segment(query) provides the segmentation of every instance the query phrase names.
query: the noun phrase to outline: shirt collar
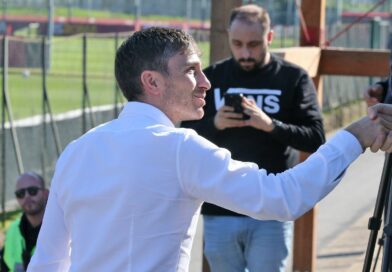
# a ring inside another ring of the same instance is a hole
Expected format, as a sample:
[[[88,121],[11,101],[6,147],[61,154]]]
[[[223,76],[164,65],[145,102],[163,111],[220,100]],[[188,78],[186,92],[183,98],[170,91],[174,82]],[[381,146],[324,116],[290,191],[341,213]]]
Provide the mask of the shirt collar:
[[[143,116],[152,119],[158,123],[161,124],[172,127],[175,127],[171,120],[159,109],[152,105],[147,103],[139,102],[131,101],[133,102],[127,102],[124,107],[119,116],[119,118],[122,118],[128,116]]]

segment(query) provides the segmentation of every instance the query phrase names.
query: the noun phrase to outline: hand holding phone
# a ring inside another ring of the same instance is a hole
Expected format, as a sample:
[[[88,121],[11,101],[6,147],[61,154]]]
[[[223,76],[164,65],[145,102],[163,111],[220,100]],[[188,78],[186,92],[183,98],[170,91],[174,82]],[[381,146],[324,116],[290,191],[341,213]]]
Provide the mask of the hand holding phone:
[[[250,116],[244,113],[243,110],[244,110],[242,106],[243,94],[233,93],[226,93],[224,96],[225,101],[225,105],[228,106],[233,107],[235,113],[242,113],[243,115],[243,120],[247,120],[250,119]]]

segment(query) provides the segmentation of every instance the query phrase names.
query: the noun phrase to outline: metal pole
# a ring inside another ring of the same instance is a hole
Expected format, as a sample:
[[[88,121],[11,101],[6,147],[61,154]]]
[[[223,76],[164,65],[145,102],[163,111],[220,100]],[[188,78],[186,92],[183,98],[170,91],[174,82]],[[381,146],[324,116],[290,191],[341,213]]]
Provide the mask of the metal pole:
[[[3,37],[3,45],[2,80],[2,135],[3,133],[2,142],[2,152],[1,156],[2,162],[2,197],[1,201],[2,215],[2,219],[3,225],[5,220],[6,182],[6,147],[5,122],[6,114],[8,114],[10,129],[13,142],[14,150],[17,163],[18,170],[20,175],[24,170],[23,165],[21,157],[19,144],[13,122],[11,105],[9,104],[8,91],[8,40],[6,34]]]
[[[118,116],[119,110],[118,106],[119,100],[120,91],[118,86],[116,82],[115,81],[114,92],[114,118],[117,118]],[[118,33],[115,33],[115,41],[114,39],[115,45],[115,51],[117,51],[119,42],[119,37]]]
[[[92,127],[94,127],[96,123],[95,120],[94,115],[92,111],[92,107],[88,89],[87,80],[87,36],[85,33],[83,36],[83,59],[82,57],[83,65],[83,103],[82,101],[83,105],[83,123],[82,130],[83,128],[83,133],[87,131],[87,126],[86,122],[87,116],[86,107],[88,107],[90,111],[90,119]]]
[[[46,172],[47,166],[46,168],[47,142],[47,135],[46,130],[47,132],[46,123],[46,108],[45,104],[46,82],[46,73],[47,69],[46,64],[46,59],[45,57],[46,53],[45,36],[42,38],[41,55],[42,78],[43,97],[42,95],[42,132],[41,143],[42,145],[41,150],[41,154],[42,174],[45,179],[47,178],[46,176]]]
[[[3,44],[2,42],[3,48],[2,52],[3,57],[2,66],[2,119],[1,123],[2,131],[1,129],[2,135],[1,142],[2,146],[1,151],[2,151],[1,156],[1,168],[2,172],[1,174],[2,180],[1,178],[2,186],[1,200],[2,216],[2,226],[4,227],[5,222],[6,218],[5,210],[6,186],[6,143],[5,122],[5,118],[6,110],[5,112],[6,102],[5,93],[7,76],[5,66],[5,59],[7,58],[6,53],[6,38],[7,37],[3,36]]]
[[[87,131],[86,116],[86,91],[87,87],[86,78],[86,46],[87,48],[86,34],[83,35],[82,50],[82,82],[83,86],[82,103],[82,133],[84,133]]]
[[[15,155],[17,163],[19,174],[23,174],[24,170],[23,164],[20,151],[20,146],[18,141],[17,134],[15,128],[13,124],[13,118],[11,105],[9,101],[10,101],[8,95],[8,85],[7,87],[8,81],[8,40],[7,36],[4,36],[3,49],[4,54],[3,61],[3,86],[4,90],[3,94],[4,98],[5,108],[7,112],[9,125],[10,125],[10,129],[13,143]]]
[[[54,32],[54,0],[47,0],[48,6],[48,24],[47,28],[48,46],[48,53],[47,51],[48,57],[48,66],[45,68],[50,68],[51,58],[51,49],[52,39]]]
[[[47,61],[46,56],[47,56],[46,51],[46,41],[45,37],[43,37],[42,42],[42,62],[43,84],[43,114],[44,114],[43,118],[44,118],[43,122],[45,130],[46,132],[46,115],[48,112],[52,131],[54,138],[56,150],[57,157],[59,156],[62,151],[58,130],[55,121],[54,123],[53,115],[47,90],[47,69],[46,65]]]
[[[4,34],[7,34],[7,21],[6,17],[7,13],[7,0],[2,0],[2,12],[4,27]]]

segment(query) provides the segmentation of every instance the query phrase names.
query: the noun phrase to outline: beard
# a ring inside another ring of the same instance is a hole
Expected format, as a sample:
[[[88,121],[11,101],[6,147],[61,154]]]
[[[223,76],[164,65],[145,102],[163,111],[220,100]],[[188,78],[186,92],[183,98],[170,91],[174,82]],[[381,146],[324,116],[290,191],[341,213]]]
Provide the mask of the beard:
[[[259,61],[253,58],[239,58],[241,59],[236,59],[236,62],[241,69],[248,72],[260,69],[263,65],[263,60]],[[250,64],[254,64],[251,66],[245,66],[243,65],[248,65]]]

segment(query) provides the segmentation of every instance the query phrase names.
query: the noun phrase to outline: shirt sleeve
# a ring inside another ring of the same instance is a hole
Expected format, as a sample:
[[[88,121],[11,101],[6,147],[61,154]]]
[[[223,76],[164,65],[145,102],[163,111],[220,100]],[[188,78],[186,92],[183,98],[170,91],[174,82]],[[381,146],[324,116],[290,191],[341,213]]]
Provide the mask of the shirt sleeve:
[[[304,162],[279,174],[267,174],[265,170],[259,169],[256,164],[232,160],[228,150],[219,148],[205,139],[197,135],[189,133],[179,147],[178,152],[178,176],[185,192],[195,198],[262,220],[294,220],[310,209],[333,189],[340,181],[346,168],[362,153],[362,147],[354,136],[346,131],[341,131],[321,147]]]
[[[50,192],[41,229],[39,234],[36,248],[27,270],[29,272],[60,272],[69,270],[70,262],[70,244],[69,233],[65,224],[63,211],[59,204],[55,189],[54,187]],[[52,185],[57,181],[53,180]]]
[[[322,120],[321,110],[320,110],[317,99],[317,94],[313,83],[309,76],[304,71],[300,76],[294,90],[295,94],[294,105],[290,122],[285,123],[281,123],[275,127],[271,134],[275,138],[281,142],[294,148],[303,151],[310,152],[314,152],[319,146],[325,142],[325,135]]]

